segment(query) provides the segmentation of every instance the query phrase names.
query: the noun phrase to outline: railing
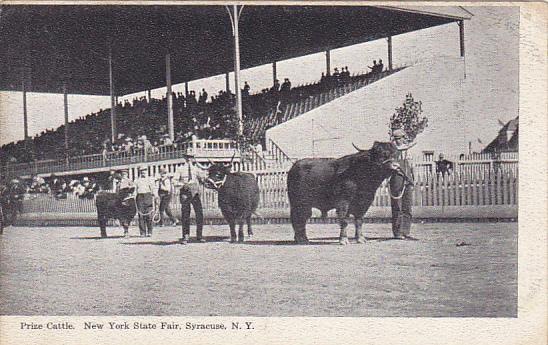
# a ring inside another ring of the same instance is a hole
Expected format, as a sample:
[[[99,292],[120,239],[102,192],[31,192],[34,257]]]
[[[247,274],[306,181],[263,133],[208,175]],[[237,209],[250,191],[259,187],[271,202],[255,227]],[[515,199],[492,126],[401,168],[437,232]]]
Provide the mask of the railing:
[[[147,151],[143,149],[135,149],[128,151],[106,152],[102,154],[96,154],[73,157],[66,159],[37,161],[38,162],[14,164],[3,167],[1,172],[3,176],[22,176],[34,174],[46,174],[80,170],[122,166],[131,164],[161,161],[183,158],[188,155],[215,158],[231,158],[237,148],[236,143],[230,140],[213,140],[197,139],[182,144],[158,147],[154,147]]]
[[[473,173],[477,174],[490,173],[496,173],[499,171],[506,173],[511,172],[516,173],[519,165],[519,156],[518,152],[505,152],[494,155],[495,154],[476,154],[456,156],[448,156],[444,158],[454,163],[453,172],[459,174],[469,174]],[[430,176],[436,174],[436,161],[432,160],[427,160],[425,161],[417,161],[415,164],[415,175]]]
[[[518,206],[518,173],[498,171],[484,174],[471,173],[455,174],[448,176],[437,175],[426,178],[418,177],[413,191],[413,206],[418,207],[443,207],[486,206]],[[259,184],[260,193],[259,214],[265,210],[278,210],[286,215],[290,205],[287,196],[287,170],[271,170],[269,171],[257,171],[255,175]],[[85,213],[89,214],[96,212],[94,200],[86,199],[82,200],[70,194],[66,200],[55,200],[51,195],[35,195],[29,200],[23,201],[23,213]],[[218,212],[217,199],[217,192],[202,187],[202,202],[205,210]],[[390,207],[390,192],[385,181],[377,191],[372,206],[377,207]],[[180,207],[177,191],[172,199],[172,207],[177,211]]]

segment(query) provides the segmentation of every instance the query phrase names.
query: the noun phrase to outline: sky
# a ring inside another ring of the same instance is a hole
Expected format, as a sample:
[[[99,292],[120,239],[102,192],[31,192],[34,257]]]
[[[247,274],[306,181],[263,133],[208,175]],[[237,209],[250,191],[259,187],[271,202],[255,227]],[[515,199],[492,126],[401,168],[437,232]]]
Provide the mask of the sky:
[[[487,145],[496,135],[500,128],[499,121],[506,122],[518,115],[519,27],[519,7],[466,7],[475,16],[465,22],[466,72],[463,87],[465,103],[465,135],[474,145],[474,150],[480,150],[482,145]],[[456,57],[459,53],[458,27],[456,23],[444,25],[393,37],[393,59],[395,65],[415,63],[422,60],[439,58],[445,56]],[[27,93],[27,104],[29,123],[29,134],[34,135],[46,129],[56,128],[64,123],[63,94],[53,94]],[[386,40],[382,39],[331,51],[331,68],[347,66],[352,73],[366,71],[367,65],[371,65],[372,60],[381,58],[387,64]],[[0,92],[0,145],[23,139],[23,110],[21,92]],[[319,53],[276,63],[278,79],[289,78],[294,86],[317,81],[325,70],[325,53]],[[110,106],[110,97],[100,96],[68,95],[69,118],[74,119]],[[272,84],[272,66],[268,64],[242,71],[242,81],[248,81],[253,93]],[[189,87],[197,92],[203,88],[211,95],[225,88],[225,75],[220,75],[190,82]],[[161,98],[166,88],[152,90],[152,97]],[[121,100],[145,95],[145,91],[119,98]],[[175,92],[185,91],[182,83],[173,87]],[[232,72],[230,76],[231,90],[234,83]]]

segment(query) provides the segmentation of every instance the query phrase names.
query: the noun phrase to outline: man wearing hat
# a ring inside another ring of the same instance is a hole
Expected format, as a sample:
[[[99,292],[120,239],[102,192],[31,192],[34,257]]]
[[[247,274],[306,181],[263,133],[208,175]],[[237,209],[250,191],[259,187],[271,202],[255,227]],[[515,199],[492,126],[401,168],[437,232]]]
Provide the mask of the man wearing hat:
[[[153,225],[153,221],[152,221],[154,210],[154,199],[157,195],[155,186],[154,185],[154,181],[147,177],[145,168],[139,168],[139,177],[134,181],[136,196],[136,202],[139,221],[139,227],[141,236],[146,236],[148,237],[152,235]]]
[[[190,217],[191,205],[194,210],[196,221],[196,228],[197,240],[202,243],[206,241],[203,238],[203,225],[204,221],[203,214],[203,209],[201,201],[199,184],[202,179],[200,174],[187,157],[185,166],[178,172],[177,185],[180,189],[181,216],[182,230],[182,236],[181,243],[186,244],[190,238]]]
[[[159,213],[160,211],[160,220],[159,225],[163,227],[163,217],[164,213],[167,215],[173,224],[177,224],[177,219],[173,215],[170,208],[170,204],[172,196],[173,190],[173,185],[171,179],[172,177],[167,175],[166,169],[162,167],[160,170],[160,179],[157,181],[159,182],[158,193],[160,200]]]
[[[393,129],[392,134],[392,141],[398,149],[397,160],[393,165],[395,171],[390,180],[391,207],[392,211],[392,229],[394,238],[401,239],[411,239],[410,232],[412,216],[413,188],[413,180],[414,178],[412,166],[410,162],[411,157],[408,151],[415,143],[410,144],[406,143],[406,132],[402,129]]]

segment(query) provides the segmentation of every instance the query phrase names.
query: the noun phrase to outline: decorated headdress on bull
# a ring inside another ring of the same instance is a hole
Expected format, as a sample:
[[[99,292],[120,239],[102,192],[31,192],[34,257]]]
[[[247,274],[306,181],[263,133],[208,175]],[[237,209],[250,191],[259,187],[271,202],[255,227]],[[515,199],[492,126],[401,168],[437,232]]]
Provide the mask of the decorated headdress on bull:
[[[405,101],[401,107],[395,109],[395,113],[391,116],[389,126],[390,129],[389,134],[393,142],[395,142],[399,150],[405,150],[415,145],[415,139],[417,135],[423,132],[428,125],[428,119],[422,116],[422,102],[415,100],[410,92],[406,97]]]

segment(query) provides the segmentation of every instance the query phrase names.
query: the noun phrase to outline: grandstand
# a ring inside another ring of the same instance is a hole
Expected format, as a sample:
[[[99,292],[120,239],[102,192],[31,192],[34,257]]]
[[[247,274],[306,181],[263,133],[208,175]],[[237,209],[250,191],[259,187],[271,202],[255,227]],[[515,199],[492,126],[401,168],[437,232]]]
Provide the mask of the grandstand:
[[[470,15],[456,8],[426,10],[409,7],[365,6],[359,7],[327,7],[247,6],[243,14],[237,6],[230,16],[241,16],[239,36],[227,37],[225,33],[230,21],[223,7],[175,6],[156,7],[145,10],[141,7],[90,8],[77,6],[51,7],[47,21],[56,23],[47,36],[43,32],[47,25],[36,6],[9,6],[10,21],[6,21],[2,39],[9,48],[3,66],[9,71],[18,71],[23,73],[8,73],[0,86],[4,90],[16,90],[23,84],[23,91],[54,92],[60,90],[88,94],[107,94],[108,84],[113,106],[64,125],[53,131],[45,131],[31,140],[25,130],[26,140],[1,147],[2,172],[3,176],[61,173],[65,174],[90,173],[156,161],[175,165],[190,151],[201,159],[229,159],[237,144],[233,142],[243,121],[246,125],[243,134],[254,147],[245,155],[251,165],[261,168],[290,161],[286,148],[267,134],[271,129],[356,92],[403,70],[392,65],[392,36],[433,26],[454,22],[459,22],[461,43],[464,37],[464,21]],[[168,92],[163,99],[142,98],[122,104],[116,104],[117,97],[167,84],[167,90],[171,90],[171,82],[180,83],[230,70],[232,61],[238,79],[241,40],[242,67],[246,68],[322,51],[326,51],[326,76],[331,77],[329,51],[336,48],[388,37],[388,66],[378,73],[363,73],[335,80],[325,79],[311,84],[295,87],[283,92],[276,90],[240,96],[240,86],[233,94],[227,91],[213,97],[211,101],[196,98],[193,92],[184,95]],[[199,36],[202,29],[192,25],[206,21],[213,26],[205,34],[213,41],[193,43],[190,48],[181,33]],[[81,51],[73,52],[65,45],[78,37],[89,37],[89,42],[81,42]],[[96,56],[97,42],[107,42],[108,59]],[[341,27],[340,32],[326,32],[321,29],[326,19]],[[34,47],[37,39],[52,43],[37,45],[41,51],[29,55],[29,45]],[[160,73],[154,74],[150,64],[166,68],[165,82]],[[270,46],[264,44],[266,37],[280,37]],[[126,27],[115,37],[111,37],[112,29]],[[157,18],[167,20],[172,26],[161,25]],[[235,60],[231,60],[232,38],[234,42]],[[276,30],[282,24],[288,31]],[[293,37],[293,32],[299,32],[301,37]],[[16,18],[24,18],[20,25]],[[264,22],[259,29],[256,22]],[[147,23],[138,27],[134,23]],[[465,51],[461,44],[461,57]],[[22,24],[26,30],[18,30]]]

